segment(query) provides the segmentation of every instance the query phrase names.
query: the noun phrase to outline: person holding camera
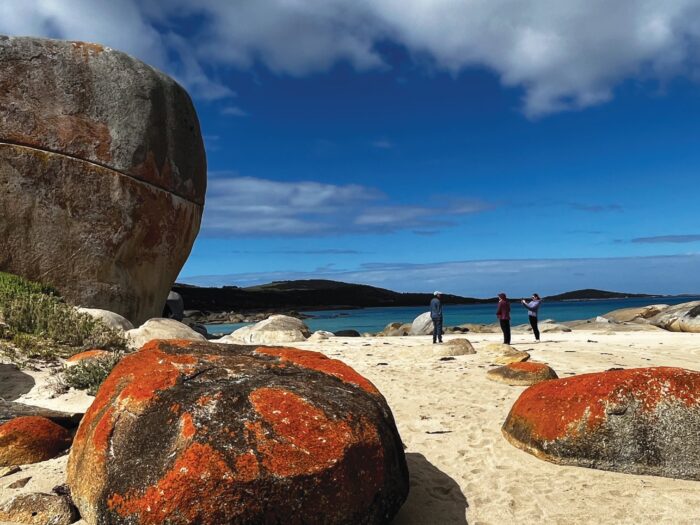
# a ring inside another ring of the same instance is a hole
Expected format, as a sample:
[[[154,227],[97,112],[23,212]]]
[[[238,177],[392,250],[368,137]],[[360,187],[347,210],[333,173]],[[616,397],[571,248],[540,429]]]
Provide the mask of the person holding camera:
[[[536,342],[540,342],[540,333],[538,327],[538,312],[541,302],[540,296],[537,293],[533,293],[531,300],[529,301],[522,299],[522,304],[527,308],[528,312],[529,321],[535,336]]]

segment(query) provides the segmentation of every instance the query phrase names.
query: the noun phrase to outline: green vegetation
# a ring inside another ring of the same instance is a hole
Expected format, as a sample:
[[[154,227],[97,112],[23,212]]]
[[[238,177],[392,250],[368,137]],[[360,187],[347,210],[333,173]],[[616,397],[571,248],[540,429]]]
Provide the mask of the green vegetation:
[[[28,359],[54,360],[60,357],[65,358],[85,350],[96,348],[114,351],[124,351],[127,347],[126,341],[121,333],[110,328],[100,321],[78,311],[62,299],[54,289],[10,274],[0,272],[0,320],[4,320],[5,326],[0,323],[0,349],[13,360],[21,364]]]
[[[62,381],[65,386],[83,390],[87,390],[88,394],[95,395],[99,387],[123,356],[122,352],[117,352],[105,357],[84,360],[66,369],[63,373]]]

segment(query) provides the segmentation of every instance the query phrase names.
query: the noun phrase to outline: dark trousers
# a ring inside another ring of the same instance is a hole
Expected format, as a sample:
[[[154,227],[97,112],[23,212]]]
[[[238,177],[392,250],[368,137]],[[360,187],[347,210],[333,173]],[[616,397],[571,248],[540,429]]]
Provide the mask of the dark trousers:
[[[443,318],[432,318],[434,328],[433,331],[433,343],[438,342],[436,341],[442,342],[443,326]]]
[[[510,320],[506,320],[502,319],[500,321],[500,325],[503,332],[504,338],[504,344],[510,344],[511,340],[511,333]]]
[[[538,342],[540,339],[540,333],[538,327],[538,321],[537,317],[533,316],[529,316],[529,321],[536,339]]]

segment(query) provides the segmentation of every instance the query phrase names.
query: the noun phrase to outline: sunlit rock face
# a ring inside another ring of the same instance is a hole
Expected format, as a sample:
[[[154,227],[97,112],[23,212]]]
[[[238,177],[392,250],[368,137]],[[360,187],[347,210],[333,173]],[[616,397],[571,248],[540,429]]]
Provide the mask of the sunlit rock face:
[[[83,306],[114,311],[137,325],[147,319],[159,316],[171,285],[188,256],[199,229],[206,186],[206,159],[197,116],[187,92],[171,78],[126,54],[95,44],[41,39],[0,37],[0,266],[0,270],[48,283],[57,288],[69,301]]]
[[[122,360],[101,386],[76,435],[68,463],[68,481],[73,499],[88,524],[151,524],[172,523],[210,525],[229,523],[389,524],[408,494],[408,473],[402,444],[387,402],[372,383],[345,364],[318,353],[289,348],[248,346],[180,340],[155,340]]]

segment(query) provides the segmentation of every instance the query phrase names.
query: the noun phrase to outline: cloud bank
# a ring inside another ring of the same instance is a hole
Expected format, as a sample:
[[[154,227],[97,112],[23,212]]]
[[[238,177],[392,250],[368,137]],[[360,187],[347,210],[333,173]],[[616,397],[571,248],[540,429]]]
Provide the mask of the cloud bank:
[[[339,235],[357,233],[387,233],[419,227],[442,227],[451,225],[457,218],[490,209],[492,205],[480,201],[455,200],[434,206],[416,206],[395,204],[384,194],[376,189],[356,184],[340,185],[310,181],[290,182],[248,177],[228,176],[220,173],[209,179],[202,231],[202,235],[211,237]]]
[[[233,91],[217,79],[215,72],[227,67],[243,69],[261,65],[278,74],[301,75],[325,71],[343,61],[359,70],[390,69],[380,44],[389,41],[403,47],[419,63],[454,75],[468,68],[485,68],[497,75],[503,85],[523,89],[523,112],[533,117],[600,104],[613,98],[615,86],[629,77],[663,82],[679,75],[697,78],[700,53],[700,3],[696,0],[616,0],[530,0],[324,0],[238,0],[232,3],[218,0],[153,0],[148,2],[97,0],[29,0],[0,3],[0,33],[37,35],[98,41],[131,53],[177,76],[201,99],[216,99],[231,96]]]

